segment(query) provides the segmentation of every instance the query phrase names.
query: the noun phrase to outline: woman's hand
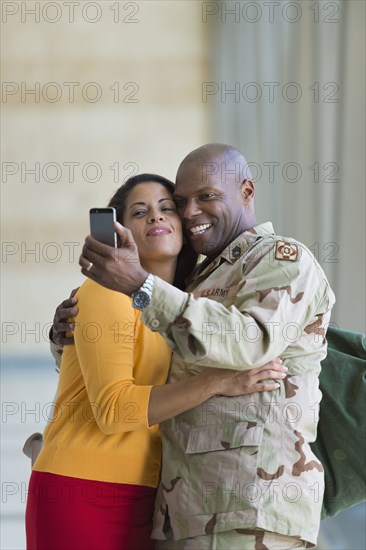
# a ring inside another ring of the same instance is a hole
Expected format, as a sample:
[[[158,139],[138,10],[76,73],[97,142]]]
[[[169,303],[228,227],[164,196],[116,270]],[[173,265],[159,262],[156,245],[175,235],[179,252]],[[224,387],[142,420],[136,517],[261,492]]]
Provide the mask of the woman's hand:
[[[199,405],[215,395],[236,396],[258,392],[278,390],[279,384],[274,380],[280,380],[285,378],[287,374],[287,367],[283,366],[281,359],[275,359],[260,367],[243,371],[207,367],[198,374],[183,380],[159,386],[153,386],[150,395],[148,414],[149,427],[178,415]]]
[[[67,320],[78,314],[78,308],[74,306],[77,302],[77,298],[74,296],[78,289],[78,288],[72,290],[70,297],[62,302],[56,309],[53,321],[53,324],[50,331],[50,340],[55,344],[61,347],[74,343],[74,339],[72,335],[70,337],[69,333],[74,330],[75,324]]]
[[[286,377],[288,369],[282,363],[281,359],[277,358],[262,366],[248,370],[240,371],[216,368],[206,368],[201,375],[215,378],[214,387],[216,388],[215,395],[236,396],[258,392],[271,391],[278,389],[279,385],[275,380],[282,380]]]

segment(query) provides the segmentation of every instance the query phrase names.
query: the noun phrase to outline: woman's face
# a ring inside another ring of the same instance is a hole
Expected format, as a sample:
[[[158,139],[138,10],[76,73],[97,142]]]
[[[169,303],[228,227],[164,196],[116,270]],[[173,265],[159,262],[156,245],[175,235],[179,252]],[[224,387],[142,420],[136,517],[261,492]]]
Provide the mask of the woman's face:
[[[182,226],[171,194],[163,185],[155,182],[144,182],[133,188],[127,198],[123,218],[123,225],[130,229],[137,244],[141,261],[152,260],[162,260],[168,258],[175,258],[181,250],[183,242]]]

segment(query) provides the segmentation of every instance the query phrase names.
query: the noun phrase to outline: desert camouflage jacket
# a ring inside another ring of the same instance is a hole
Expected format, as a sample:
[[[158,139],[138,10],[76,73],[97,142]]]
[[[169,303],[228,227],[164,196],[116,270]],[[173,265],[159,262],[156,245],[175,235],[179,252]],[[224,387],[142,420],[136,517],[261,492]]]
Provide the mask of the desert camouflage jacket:
[[[334,301],[333,293],[320,266],[307,248],[295,240],[274,235],[272,225],[268,222],[243,233],[210,264],[197,272],[185,293],[156,278],[151,303],[144,311],[143,320],[152,330],[159,331],[167,340],[174,352],[169,382],[195,375],[204,367],[247,369],[259,366],[279,355],[290,371],[278,390],[229,398],[217,396],[197,407],[162,424],[163,464],[161,483],[156,503],[154,538],[164,539],[168,530],[172,530],[174,540],[215,532],[256,527],[316,543],[323,493],[323,467],[312,452],[308,443],[316,439],[320,393],[318,383],[321,361],[326,355],[325,333]]]

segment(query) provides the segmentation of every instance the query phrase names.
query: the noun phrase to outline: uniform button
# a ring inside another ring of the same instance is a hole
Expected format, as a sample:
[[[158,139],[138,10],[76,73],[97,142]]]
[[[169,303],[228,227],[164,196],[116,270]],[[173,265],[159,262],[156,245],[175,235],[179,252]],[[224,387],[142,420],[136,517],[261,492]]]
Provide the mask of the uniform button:
[[[340,449],[335,449],[333,453],[335,458],[338,460],[343,460],[347,458],[347,454],[344,450]]]
[[[158,481],[158,477],[157,475],[153,475],[152,478],[151,477],[153,483],[157,483]]]
[[[151,322],[151,327],[154,328],[158,328],[160,326],[160,322],[156,319],[153,319]]]
[[[158,463],[154,463],[153,465],[153,469],[155,470],[159,470],[160,468],[160,464]]]

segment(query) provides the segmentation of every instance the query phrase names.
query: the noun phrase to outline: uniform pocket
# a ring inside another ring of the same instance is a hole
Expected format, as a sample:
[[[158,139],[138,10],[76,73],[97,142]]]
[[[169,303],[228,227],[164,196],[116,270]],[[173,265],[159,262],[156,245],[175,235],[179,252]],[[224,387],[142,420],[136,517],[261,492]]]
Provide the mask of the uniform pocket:
[[[214,424],[208,426],[192,428],[189,433],[186,449],[186,454],[193,454],[232,449],[244,446],[259,446],[263,433],[263,426],[253,422],[243,422],[237,423],[231,422],[218,425]]]
[[[263,436],[263,425],[253,422],[233,422],[194,427],[190,430],[186,447],[186,453],[189,466],[189,515],[204,514],[210,514],[249,509],[258,498],[259,489],[255,483],[257,467],[258,450]]]

